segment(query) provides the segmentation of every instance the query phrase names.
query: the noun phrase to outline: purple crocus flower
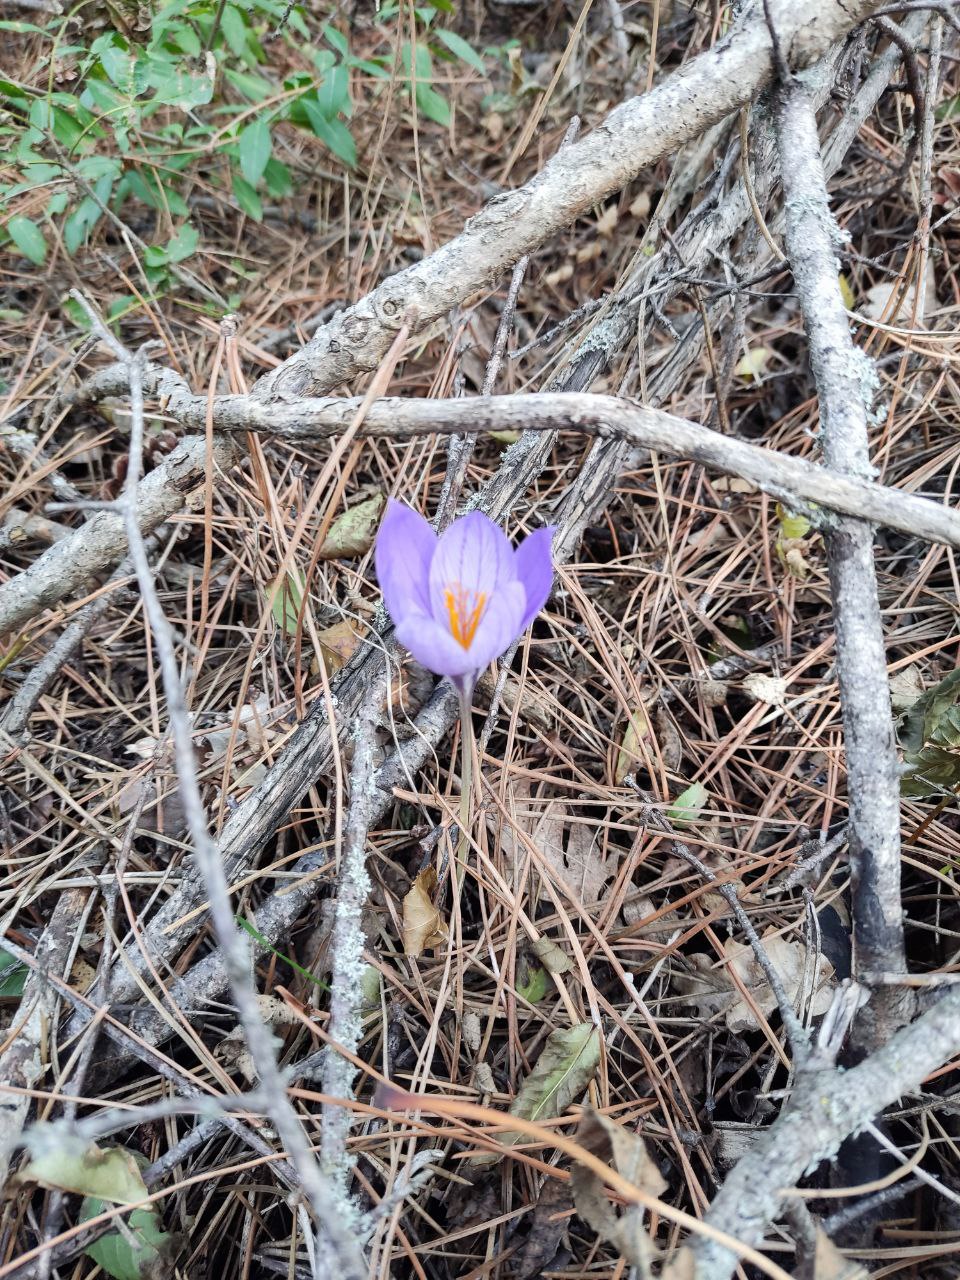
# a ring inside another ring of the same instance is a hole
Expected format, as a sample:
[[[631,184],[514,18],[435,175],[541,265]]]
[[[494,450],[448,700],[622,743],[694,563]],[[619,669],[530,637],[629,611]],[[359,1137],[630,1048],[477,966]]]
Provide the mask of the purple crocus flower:
[[[394,623],[397,638],[424,667],[451,679],[464,696],[470,693],[478,675],[522,634],[546,601],[554,581],[550,550],[555,527],[546,527],[531,534],[514,550],[500,527],[478,510],[458,519],[439,537],[421,515],[401,503],[390,500],[376,541],[376,570],[385,603]]]

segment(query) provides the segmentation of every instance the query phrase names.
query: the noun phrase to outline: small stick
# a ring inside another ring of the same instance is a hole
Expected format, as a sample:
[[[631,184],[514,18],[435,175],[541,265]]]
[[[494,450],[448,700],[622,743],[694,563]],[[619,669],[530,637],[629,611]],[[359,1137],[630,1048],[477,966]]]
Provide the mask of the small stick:
[[[300,1178],[302,1187],[316,1215],[317,1228],[311,1260],[316,1275],[341,1274],[345,1280],[365,1280],[366,1270],[356,1241],[335,1204],[328,1181],[322,1176],[289,1097],[275,1057],[271,1033],[262,1020],[253,984],[247,943],[236,924],[227,878],[216,846],[207,827],[193,749],[192,730],[179,673],[171,628],[160,604],[138,520],[137,493],[142,467],[144,416],[141,357],[127,353],[87,302],[84,309],[104,342],[128,366],[131,410],[129,460],[123,498],[123,516],[132,561],[159,659],[174,747],[175,763],[186,820],[210,904],[210,912],[231,991],[266,1101],[266,1109]]]

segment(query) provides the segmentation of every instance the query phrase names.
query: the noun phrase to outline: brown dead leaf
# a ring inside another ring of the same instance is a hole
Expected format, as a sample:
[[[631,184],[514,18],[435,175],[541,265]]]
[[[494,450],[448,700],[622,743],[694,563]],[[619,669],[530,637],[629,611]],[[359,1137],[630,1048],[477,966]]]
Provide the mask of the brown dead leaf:
[[[356,650],[360,641],[360,631],[352,621],[344,620],[318,632],[321,653],[325,668],[329,674],[333,674],[344,666]]]
[[[894,711],[900,712],[910,709],[923,693],[923,684],[918,666],[913,663],[890,676],[890,686],[891,700]]]
[[[615,872],[614,857],[604,853],[596,828],[583,821],[566,822],[568,807],[561,799],[551,799],[545,804],[533,797],[530,784],[519,780],[514,787],[514,818],[494,827],[508,867],[515,877],[519,876],[527,856],[527,845],[521,836],[527,836],[544,862],[553,869],[586,906],[599,901],[606,885]],[[547,890],[541,886],[540,900],[551,901]],[[535,869],[538,860],[530,859]]]
[[[567,1213],[572,1207],[569,1185],[554,1178],[545,1178],[534,1207],[527,1236],[517,1258],[514,1273],[518,1280],[526,1280],[541,1273],[554,1259],[567,1226]]]
[[[631,713],[621,741],[621,746],[617,758],[614,781],[617,786],[621,785],[626,775],[644,764],[644,752],[641,744],[650,739],[652,735],[651,725],[645,710],[639,708]],[[648,745],[646,755],[649,759],[650,750]]]
[[[692,971],[675,978],[677,989],[687,996],[702,1018],[722,1012],[727,1028],[733,1032],[756,1030],[759,1024],[756,1014],[733,981],[730,971],[737,975],[761,1014],[768,1015],[776,1008],[776,998],[750,946],[729,939],[723,944],[728,967],[715,965],[708,956],[695,955],[690,958]],[[808,962],[804,945],[778,936],[772,929],[761,938],[767,955],[778,974],[788,1000],[795,1007],[802,990],[808,999],[812,983],[813,995],[809,1002],[810,1012],[816,1016],[824,1014],[832,1002],[835,984],[833,967],[823,955],[816,956],[816,973],[812,957]]]
[[[542,965],[549,973],[558,974],[569,972],[573,966],[573,962],[557,943],[544,934],[532,944],[531,949]]]
[[[425,949],[434,949],[443,943],[447,936],[447,928],[433,902],[433,895],[437,889],[438,880],[435,867],[429,866],[418,874],[409,891],[403,899],[403,933],[404,953],[409,956],[419,956]]]
[[[585,906],[599,902],[608,883],[616,872],[616,857],[614,853],[605,852],[597,829],[583,822],[574,822],[570,826],[565,849],[561,863],[554,862],[555,867]]]
[[[602,1238],[616,1247],[627,1261],[638,1269],[640,1276],[649,1276],[654,1250],[643,1224],[642,1208],[637,1205],[627,1206],[618,1214],[610,1202],[603,1181],[591,1170],[576,1163],[571,1172],[571,1187],[577,1212]],[[585,1108],[576,1135],[579,1143],[635,1186],[659,1198],[668,1186],[647,1151],[642,1137],[591,1108]]]
[[[386,500],[384,494],[379,493],[355,505],[344,512],[333,521],[319,553],[319,558],[323,560],[358,557],[366,554],[372,546]]]

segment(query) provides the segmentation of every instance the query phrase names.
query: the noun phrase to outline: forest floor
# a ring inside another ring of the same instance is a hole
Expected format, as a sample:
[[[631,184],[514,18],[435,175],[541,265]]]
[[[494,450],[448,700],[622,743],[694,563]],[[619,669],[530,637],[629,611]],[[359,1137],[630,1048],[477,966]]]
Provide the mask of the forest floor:
[[[639,1229],[620,1199],[584,1212],[570,1154],[518,1133],[506,1159],[481,1107],[513,1111],[619,1159],[585,1105],[646,1146],[646,1190],[696,1218],[781,1107],[796,1070],[775,996],[742,928],[746,912],[803,1026],[816,1028],[852,967],[847,775],[826,548],[815,510],[790,511],[748,480],[633,447],[596,495],[547,606],[521,641],[491,723],[492,678],[474,696],[479,778],[458,900],[450,884],[461,786],[460,729],[439,733],[416,772],[398,778],[368,834],[362,1022],[349,1144],[359,1208],[384,1207],[365,1246],[371,1277],[616,1280],[674,1257],[687,1228],[654,1210],[641,1227],[656,1253],[646,1262],[622,1237]],[[6,208],[46,227],[43,253],[22,227],[0,259],[0,576],[10,581],[123,490],[131,421],[122,396],[87,405],[73,393],[110,360],[69,291],[80,291],[126,345],[178,372],[197,394],[247,391],[336,313],[454,237],[491,196],[531,179],[562,147],[574,116],[587,135],[618,102],[668,78],[721,36],[725,5],[492,3],[437,18],[466,41],[476,61],[434,58],[432,87],[448,106],[413,110],[397,50],[419,20],[410,12],[328,17],[386,77],[350,68],[352,167],[292,119],[275,125],[271,153],[290,173],[289,190],[229,188],[212,142],[178,189],[199,242],[177,262],[178,213],[131,197],[75,243],[30,190],[13,190],[23,159],[8,155]],[[275,1132],[248,1104],[229,1128],[202,1098],[241,1098],[258,1086],[231,996],[182,985],[217,945],[197,899],[175,954],[142,951],[145,926],[194,864],[155,642],[133,570],[108,585],[110,567],[9,634],[0,672],[3,748],[1,913],[10,948],[0,980],[0,1061],[23,1042],[39,1061],[27,1086],[0,1070],[19,1127],[55,1123],[131,1154],[154,1200],[107,1255],[77,1231],[98,1202],[86,1174],[42,1174],[42,1140],[14,1149],[0,1219],[0,1274],[207,1276],[310,1275],[303,1223]],[[204,814],[215,837],[276,763],[305,715],[345,710],[328,759],[233,878],[233,911],[259,945],[255,985],[307,1137],[320,1142],[321,1074],[297,1066],[327,1041],[337,874],[355,735],[337,683],[380,634],[372,545],[387,495],[434,515],[449,471],[446,438],[367,438],[351,447],[240,434],[241,459],[160,528],[150,553],[189,708]],[[514,302],[505,279],[405,344],[388,394],[442,399],[481,392],[503,307],[515,307],[496,393],[558,388],[626,280],[651,263],[630,336],[589,382],[589,390],[636,398],[772,449],[818,461],[819,412],[798,299],[785,263],[776,160],[756,142],[759,221],[716,230],[741,169],[741,128],[761,132],[764,102],[652,166],[533,253]],[[878,480],[897,489],[955,502],[960,465],[958,133],[957,32],[934,14],[909,57],[928,97],[918,104],[901,66],[830,174],[843,298],[879,381],[869,443]],[[917,721],[917,699],[960,667],[957,555],[902,531],[876,530],[875,558],[889,681],[903,752],[930,752],[901,799],[902,897],[907,968],[917,985],[960,972],[960,712],[949,680]],[[801,1209],[844,1252],[813,1252],[792,1215],[767,1229],[761,1253],[784,1274],[955,1277],[960,1240],[956,1064],[884,1121],[899,1160],[862,1141],[808,1172]],[[591,445],[564,431],[502,520],[511,539],[558,520]],[[49,57],[49,15],[6,8],[9,80],[68,93],[84,52]],[[435,679],[398,651],[373,759],[416,740]],[[868,27],[840,57],[818,115],[826,148],[888,40]],[[96,600],[82,637],[11,728],[14,700],[58,637]],[[144,467],[160,466],[186,433],[148,390]],[[462,485],[467,497],[497,478],[513,435],[480,433]],[[269,79],[282,86],[304,70],[305,45],[263,41]],[[265,941],[257,913],[298,892],[293,925]],[[43,950],[61,984],[41,998],[19,955]],[[386,1082],[448,1106],[405,1112]],[[24,989],[45,1004],[42,1030],[28,1040]],[[83,51],[117,16],[63,36]],[[932,87],[927,49],[937,21],[944,51]],[[84,1007],[115,1023],[113,1041],[79,1018]],[[119,1000],[106,989],[112,971],[127,974]],[[339,393],[363,394],[375,375],[362,375]],[[736,888],[739,917],[716,882]]]

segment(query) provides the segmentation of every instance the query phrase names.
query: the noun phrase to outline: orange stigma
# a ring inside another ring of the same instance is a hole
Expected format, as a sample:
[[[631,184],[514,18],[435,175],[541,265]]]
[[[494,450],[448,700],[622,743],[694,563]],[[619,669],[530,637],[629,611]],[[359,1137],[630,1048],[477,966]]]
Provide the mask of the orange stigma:
[[[444,598],[447,609],[451,634],[464,650],[469,648],[484,613],[487,599],[487,594],[465,590],[458,582],[448,586],[444,592]]]

